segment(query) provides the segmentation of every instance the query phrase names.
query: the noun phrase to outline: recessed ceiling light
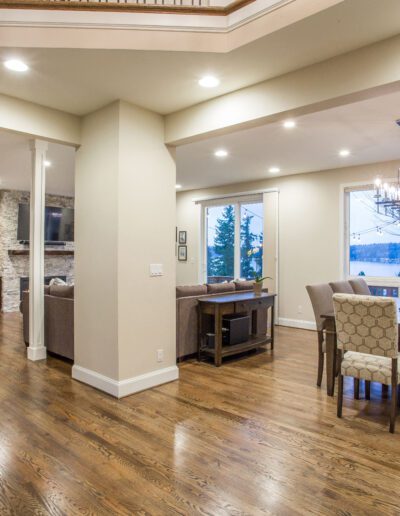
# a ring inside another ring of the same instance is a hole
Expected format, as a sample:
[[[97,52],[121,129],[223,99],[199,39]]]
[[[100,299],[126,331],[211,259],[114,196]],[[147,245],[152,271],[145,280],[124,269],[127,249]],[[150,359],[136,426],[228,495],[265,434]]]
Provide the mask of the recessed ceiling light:
[[[212,88],[217,86],[220,84],[220,80],[214,76],[208,75],[203,77],[199,80],[199,85],[206,88]]]
[[[182,188],[182,185],[181,184],[177,184],[176,183],[175,188],[178,189]]]
[[[228,152],[224,149],[217,149],[219,150],[215,151],[214,155],[217,157],[222,158],[227,156],[228,154]]]
[[[44,161],[44,165],[46,168],[51,166],[52,163],[50,161],[46,160]]]
[[[296,127],[296,122],[293,120],[286,120],[283,124],[284,128],[289,129]]]
[[[275,166],[271,167],[269,169],[270,174],[271,173],[278,173],[280,172],[280,168]]]
[[[339,151],[339,155],[342,157],[346,157],[350,155],[350,151],[347,149],[343,149]]]
[[[16,59],[11,59],[4,62],[4,66],[8,69],[14,71],[20,72],[24,72],[28,70],[29,68],[25,63],[20,60]]]

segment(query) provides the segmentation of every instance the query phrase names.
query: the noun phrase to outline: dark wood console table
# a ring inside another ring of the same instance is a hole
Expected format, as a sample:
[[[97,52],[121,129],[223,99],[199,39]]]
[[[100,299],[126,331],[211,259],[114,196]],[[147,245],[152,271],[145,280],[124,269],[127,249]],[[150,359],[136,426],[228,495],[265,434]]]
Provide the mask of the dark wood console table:
[[[256,295],[251,292],[245,292],[239,293],[199,298],[199,330],[198,359],[201,359],[202,354],[208,355],[214,357],[214,363],[217,367],[221,366],[222,358],[228,356],[258,348],[270,342],[272,350],[274,345],[274,310],[275,294],[262,293],[261,295]],[[239,344],[222,346],[222,319],[225,314],[244,313],[250,315],[250,324],[251,328],[248,340]],[[203,319],[205,314],[214,316],[214,325],[215,343],[214,347],[208,347],[203,344],[206,336],[204,332]],[[261,310],[271,311],[271,330],[270,335],[262,334],[257,334],[257,319],[258,315]]]

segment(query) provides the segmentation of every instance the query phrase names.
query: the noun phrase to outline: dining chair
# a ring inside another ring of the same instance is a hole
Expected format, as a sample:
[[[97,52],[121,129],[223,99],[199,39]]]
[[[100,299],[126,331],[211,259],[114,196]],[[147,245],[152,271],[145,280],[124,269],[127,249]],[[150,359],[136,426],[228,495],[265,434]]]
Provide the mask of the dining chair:
[[[325,321],[321,316],[324,314],[328,314],[333,312],[333,292],[329,284],[316,284],[306,286],[306,289],[310,298],[315,318],[317,331],[318,345],[318,362],[317,385],[321,387],[324,365],[324,354],[326,350],[324,334],[324,325]]]
[[[341,293],[354,294],[354,291],[349,281],[336,281],[334,282],[330,282],[329,284],[334,294],[335,293]]]
[[[355,294],[360,295],[372,295],[368,285],[364,279],[362,278],[356,278],[354,279],[350,279],[349,282]]]
[[[377,382],[391,387],[390,433],[394,433],[397,410],[397,388],[400,381],[400,374],[398,370],[398,337],[397,306],[395,300],[391,298],[345,294],[334,294],[333,300],[335,315],[340,368],[339,372],[338,391],[337,416],[342,418],[343,396],[343,376],[350,376],[354,378]],[[366,398],[369,399],[369,392],[367,392]]]

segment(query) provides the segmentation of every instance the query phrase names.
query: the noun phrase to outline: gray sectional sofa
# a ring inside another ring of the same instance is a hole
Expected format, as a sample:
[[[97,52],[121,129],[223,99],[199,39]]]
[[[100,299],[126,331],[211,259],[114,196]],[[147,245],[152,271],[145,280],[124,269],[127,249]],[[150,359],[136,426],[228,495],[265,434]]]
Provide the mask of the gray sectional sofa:
[[[229,294],[239,291],[252,291],[253,281],[236,281],[238,282],[176,287],[176,340],[177,360],[192,356],[197,352],[198,338],[198,299],[202,296],[207,296]],[[74,359],[74,286],[53,285],[45,287],[44,297],[45,307],[45,345],[49,351],[72,360]],[[29,345],[29,291],[24,291],[20,308],[23,315],[23,330],[25,344]],[[257,319],[260,326],[259,331],[267,331],[267,317],[263,315]],[[210,319],[208,331],[213,332],[213,323]]]
[[[193,356],[197,351],[198,341],[198,299],[203,296],[230,294],[239,291],[251,291],[253,287],[253,281],[235,281],[237,282],[188,286],[180,286],[176,287],[176,331],[177,359],[181,360],[187,357]],[[258,320],[259,327],[258,331],[266,333],[267,329],[267,317],[263,314]],[[213,332],[212,321],[209,319],[207,331]]]

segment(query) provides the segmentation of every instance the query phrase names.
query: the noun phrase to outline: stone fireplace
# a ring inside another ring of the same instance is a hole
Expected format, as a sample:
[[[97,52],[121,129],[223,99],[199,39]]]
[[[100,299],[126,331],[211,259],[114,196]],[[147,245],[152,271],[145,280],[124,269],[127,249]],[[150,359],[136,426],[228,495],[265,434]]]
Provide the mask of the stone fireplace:
[[[19,203],[29,202],[30,196],[29,192],[2,190],[0,194],[0,261],[1,291],[1,306],[3,312],[11,312],[19,310],[21,279],[29,277],[29,245],[21,244],[17,241],[18,209]],[[73,254],[74,246],[73,241],[61,246],[45,246],[45,277],[64,277],[70,285],[74,282],[74,258]],[[46,205],[61,207],[74,207],[74,199],[70,197],[46,195]]]

